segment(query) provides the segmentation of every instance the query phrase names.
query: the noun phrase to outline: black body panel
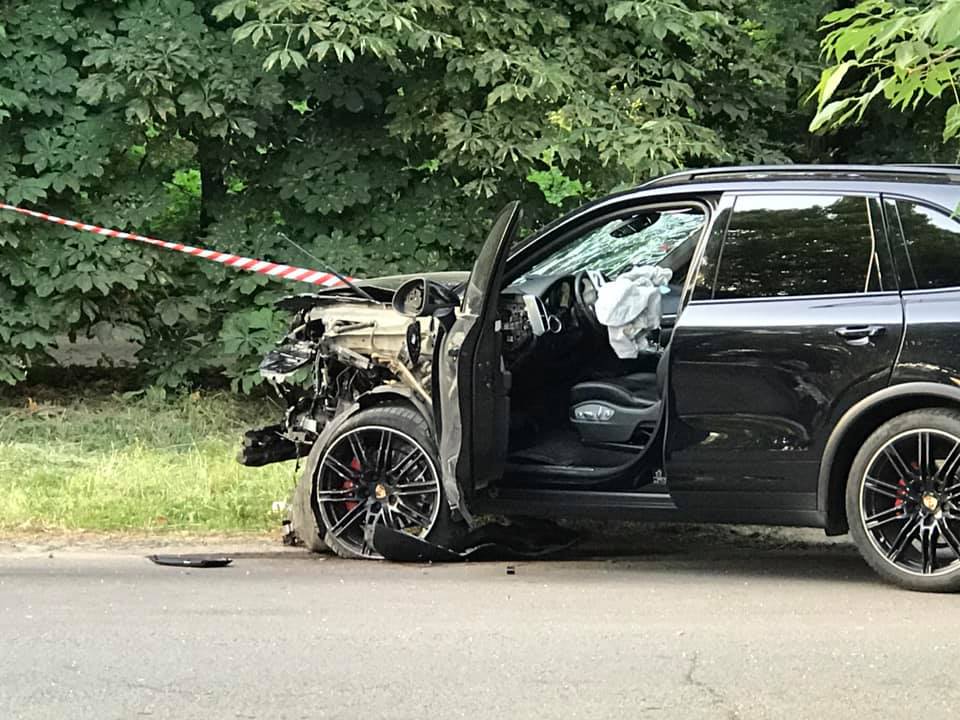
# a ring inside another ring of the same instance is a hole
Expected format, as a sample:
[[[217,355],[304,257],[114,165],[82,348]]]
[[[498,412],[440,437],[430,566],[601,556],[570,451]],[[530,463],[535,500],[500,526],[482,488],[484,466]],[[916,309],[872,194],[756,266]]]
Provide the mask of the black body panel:
[[[915,381],[936,382],[956,387],[960,382],[960,288],[939,290],[909,291],[903,292],[903,303],[906,326],[903,348],[893,373],[893,384]]]
[[[671,493],[680,507],[799,509],[815,511],[820,456],[835,423],[851,405],[888,384],[901,339],[902,311],[897,292],[874,295],[775,299],[747,301],[692,302],[685,310],[672,338],[670,379],[673,415],[666,454]],[[854,345],[837,336],[836,328],[872,324],[886,329],[868,344]]]
[[[478,498],[474,505],[475,512],[495,515],[545,517],[586,518],[590,519],[653,522],[728,523],[751,523],[775,525],[821,527],[825,524],[824,514],[815,510],[800,510],[749,508],[740,508],[735,513],[723,508],[678,509],[667,493],[608,492],[573,490],[547,490],[511,489],[502,491],[494,498]]]

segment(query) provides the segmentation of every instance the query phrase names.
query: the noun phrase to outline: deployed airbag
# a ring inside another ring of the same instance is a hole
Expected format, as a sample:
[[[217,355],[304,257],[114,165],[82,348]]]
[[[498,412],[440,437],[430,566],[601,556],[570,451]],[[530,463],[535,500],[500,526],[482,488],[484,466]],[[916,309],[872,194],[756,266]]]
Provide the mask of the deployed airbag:
[[[649,341],[650,331],[660,328],[662,313],[661,295],[669,291],[669,282],[672,277],[672,270],[656,266],[637,266],[598,288],[598,296],[595,306],[596,316],[600,323],[607,326],[610,345],[620,359],[635,358],[642,352],[659,352],[659,347]]]

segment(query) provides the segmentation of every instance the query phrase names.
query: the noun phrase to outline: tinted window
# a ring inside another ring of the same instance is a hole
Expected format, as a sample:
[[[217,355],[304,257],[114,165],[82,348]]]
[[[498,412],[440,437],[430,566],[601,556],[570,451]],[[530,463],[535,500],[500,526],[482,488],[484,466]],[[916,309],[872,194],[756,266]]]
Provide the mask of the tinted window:
[[[829,195],[758,195],[737,197],[718,259],[713,298],[757,298],[864,292],[882,289],[879,260],[873,230],[873,217],[879,217],[874,202],[866,198]]]
[[[905,241],[908,252],[905,264],[901,259],[901,254],[897,254],[898,264],[907,266],[900,268],[904,288],[915,287],[919,289],[954,287],[960,286],[960,224],[947,213],[907,201],[897,200],[896,211],[891,222],[894,243],[899,237]],[[886,207],[891,208],[892,203],[888,202]]]

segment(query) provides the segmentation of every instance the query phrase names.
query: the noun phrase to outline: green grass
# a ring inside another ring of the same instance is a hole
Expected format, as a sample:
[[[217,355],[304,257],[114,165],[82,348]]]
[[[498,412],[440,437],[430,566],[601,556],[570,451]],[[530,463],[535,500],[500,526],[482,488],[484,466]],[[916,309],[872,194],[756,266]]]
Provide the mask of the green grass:
[[[258,468],[243,468],[235,460],[243,430],[274,421],[280,412],[266,400],[242,400],[228,394],[195,394],[166,400],[162,392],[150,391],[135,397],[114,395],[60,399],[36,404],[23,398],[0,400],[0,530],[170,530],[203,532],[256,531],[279,527],[280,517],[270,509],[274,500],[286,500],[295,480],[292,462]]]

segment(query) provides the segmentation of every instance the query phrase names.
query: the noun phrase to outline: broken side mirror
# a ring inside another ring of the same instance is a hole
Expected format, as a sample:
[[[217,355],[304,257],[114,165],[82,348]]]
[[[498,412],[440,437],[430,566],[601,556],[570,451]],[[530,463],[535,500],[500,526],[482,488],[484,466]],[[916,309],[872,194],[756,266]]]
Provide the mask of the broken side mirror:
[[[446,287],[425,277],[419,277],[406,282],[398,288],[393,297],[392,304],[394,310],[406,316],[413,317],[420,317],[433,315],[436,311],[451,308],[460,304],[460,298]]]

